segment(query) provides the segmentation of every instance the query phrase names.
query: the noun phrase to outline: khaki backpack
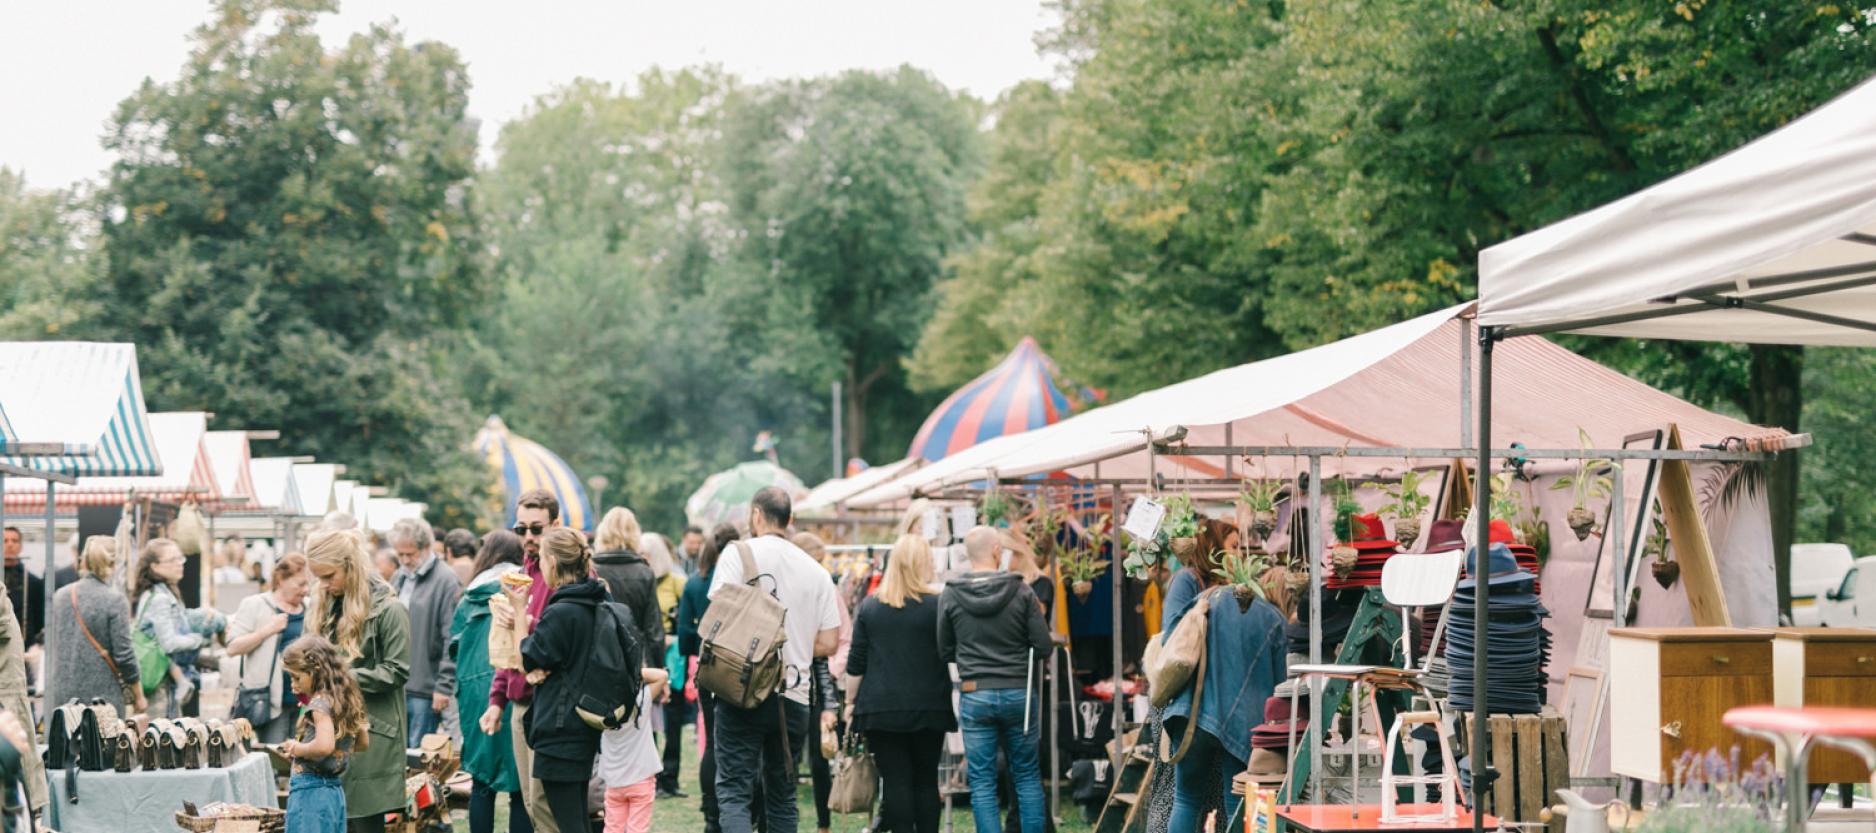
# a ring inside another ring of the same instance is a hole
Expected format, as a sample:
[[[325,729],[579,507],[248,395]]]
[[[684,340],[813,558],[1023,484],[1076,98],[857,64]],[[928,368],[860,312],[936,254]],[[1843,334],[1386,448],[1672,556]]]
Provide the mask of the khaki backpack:
[[[746,541],[735,541],[742,569],[744,582],[719,587],[698,627],[702,644],[698,659],[697,684],[723,701],[749,710],[783,687],[783,657],[785,608],[773,594],[761,588],[753,555]]]

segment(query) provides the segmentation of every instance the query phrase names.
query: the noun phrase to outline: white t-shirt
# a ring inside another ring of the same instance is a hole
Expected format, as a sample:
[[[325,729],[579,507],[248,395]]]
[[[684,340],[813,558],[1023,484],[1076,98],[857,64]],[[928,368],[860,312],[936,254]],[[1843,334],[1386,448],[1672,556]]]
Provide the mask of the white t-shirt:
[[[607,789],[613,789],[633,786],[658,775],[663,767],[661,758],[656,748],[651,722],[652,711],[660,707],[650,699],[651,686],[641,686],[638,704],[638,713],[633,720],[602,734],[597,770]],[[673,691],[673,696],[682,696],[682,692]]]
[[[819,631],[838,629],[840,621],[832,575],[810,556],[787,540],[772,534],[744,541],[750,548],[760,578],[759,587],[774,594],[785,608],[783,657],[787,698],[805,705],[809,703],[812,674],[811,667],[815,637]],[[738,549],[732,544],[719,555],[709,594],[714,598],[719,587],[745,581]]]

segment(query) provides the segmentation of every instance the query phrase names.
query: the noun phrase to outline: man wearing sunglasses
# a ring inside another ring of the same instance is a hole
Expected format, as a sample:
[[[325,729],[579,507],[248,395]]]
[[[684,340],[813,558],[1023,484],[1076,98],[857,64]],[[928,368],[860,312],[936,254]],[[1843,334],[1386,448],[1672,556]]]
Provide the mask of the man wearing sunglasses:
[[[546,800],[542,781],[532,777],[532,752],[527,743],[523,726],[533,689],[519,670],[499,669],[491,687],[488,706],[478,722],[485,734],[494,735],[499,729],[503,705],[513,703],[510,725],[517,774],[525,780],[523,798],[536,833],[561,833]],[[516,519],[511,531],[522,540],[524,552],[524,572],[533,582],[523,594],[507,590],[511,607],[490,606],[495,626],[505,628],[512,626],[511,610],[524,610],[529,624],[537,622],[551,594],[539,562],[540,546],[546,531],[560,525],[559,503],[549,491],[536,489],[523,493],[517,500]],[[564,833],[587,833],[581,830]]]

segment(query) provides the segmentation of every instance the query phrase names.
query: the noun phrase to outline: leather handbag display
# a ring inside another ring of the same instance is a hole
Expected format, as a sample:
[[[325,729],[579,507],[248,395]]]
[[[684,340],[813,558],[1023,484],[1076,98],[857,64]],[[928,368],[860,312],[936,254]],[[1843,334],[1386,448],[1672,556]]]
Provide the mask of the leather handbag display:
[[[184,769],[202,769],[206,763],[209,732],[207,725],[197,718],[183,718],[176,722],[183,735],[181,746],[181,764]]]

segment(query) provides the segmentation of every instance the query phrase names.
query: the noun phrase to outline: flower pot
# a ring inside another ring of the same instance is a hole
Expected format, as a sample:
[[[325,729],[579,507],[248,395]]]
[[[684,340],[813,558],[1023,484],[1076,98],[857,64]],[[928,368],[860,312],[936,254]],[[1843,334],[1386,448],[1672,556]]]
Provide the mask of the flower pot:
[[[1189,561],[1193,556],[1197,548],[1197,537],[1177,537],[1170,539],[1169,545],[1172,552],[1175,556],[1183,561]]]
[[[1290,570],[1287,574],[1286,579],[1289,591],[1293,594],[1298,593],[1307,588],[1309,584],[1309,575],[1307,571],[1297,570]]]
[[[1091,581],[1082,580],[1071,583],[1071,590],[1079,600],[1085,602],[1088,597],[1092,592],[1093,586]]]
[[[1680,574],[1680,566],[1677,561],[1664,561],[1656,559],[1651,565],[1651,570],[1658,584],[1665,589],[1669,588],[1677,581]]]
[[[1421,530],[1421,524],[1418,517],[1406,517],[1397,520],[1395,526],[1395,536],[1403,550],[1410,549],[1417,540]]]
[[[1567,515],[1567,523],[1580,542],[1586,540],[1594,529],[1596,524],[1594,515],[1586,508],[1578,506],[1571,509]]]
[[[1277,520],[1275,510],[1262,510],[1254,513],[1251,528],[1252,532],[1260,539],[1266,539],[1275,531]]]
[[[1357,562],[1359,554],[1356,548],[1347,544],[1339,544],[1333,548],[1331,556],[1333,571],[1338,579],[1346,579]]]

